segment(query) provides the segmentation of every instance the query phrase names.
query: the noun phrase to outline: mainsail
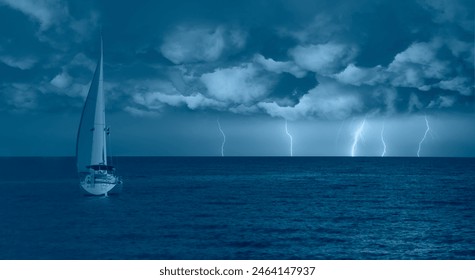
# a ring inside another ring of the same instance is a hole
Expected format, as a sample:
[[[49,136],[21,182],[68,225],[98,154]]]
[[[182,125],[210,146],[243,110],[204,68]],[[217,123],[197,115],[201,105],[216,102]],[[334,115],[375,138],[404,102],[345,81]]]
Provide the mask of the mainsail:
[[[91,166],[107,166],[106,136],[105,113],[105,106],[103,88],[103,48],[102,37],[101,40],[101,53],[88,94],[83,110],[77,137],[76,155],[77,161],[77,168],[79,173],[84,173],[89,172]]]

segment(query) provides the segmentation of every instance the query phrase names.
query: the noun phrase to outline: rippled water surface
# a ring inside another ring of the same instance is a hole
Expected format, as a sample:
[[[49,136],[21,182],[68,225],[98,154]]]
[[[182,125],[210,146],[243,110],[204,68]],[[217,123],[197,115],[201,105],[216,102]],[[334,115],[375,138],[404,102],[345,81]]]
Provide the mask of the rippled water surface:
[[[83,196],[79,189],[73,158],[0,158],[0,259],[475,259],[475,158],[409,158],[241,157],[236,158],[204,157],[127,157],[114,159],[125,182],[123,192],[118,196],[100,197]]]

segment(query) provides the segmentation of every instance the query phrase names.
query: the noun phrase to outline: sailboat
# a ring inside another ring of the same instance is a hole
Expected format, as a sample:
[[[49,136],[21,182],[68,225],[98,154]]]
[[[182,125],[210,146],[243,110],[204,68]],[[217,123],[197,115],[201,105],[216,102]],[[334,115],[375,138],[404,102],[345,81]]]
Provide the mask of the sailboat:
[[[105,118],[105,101],[103,89],[103,43],[101,38],[101,49],[100,58],[96,67],[83,110],[77,136],[76,151],[77,168],[80,179],[80,185],[87,194],[94,195],[108,195],[108,193],[114,193],[121,190],[122,185],[122,181],[120,177],[115,174],[115,168],[108,164],[107,151],[107,140],[110,130],[106,125]]]

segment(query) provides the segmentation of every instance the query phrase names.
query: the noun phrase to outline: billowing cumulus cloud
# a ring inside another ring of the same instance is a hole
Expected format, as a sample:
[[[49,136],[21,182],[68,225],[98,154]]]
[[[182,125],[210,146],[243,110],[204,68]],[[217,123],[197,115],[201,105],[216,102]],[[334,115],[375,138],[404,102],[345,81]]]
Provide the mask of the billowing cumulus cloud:
[[[109,121],[128,121],[137,132],[135,136],[122,135],[137,147],[135,140],[148,133],[159,133],[155,125],[186,130],[193,127],[189,119],[207,118],[206,124],[215,130],[216,115],[220,117],[230,134],[236,127],[247,132],[248,126],[267,128],[285,118],[299,142],[298,125],[321,123],[329,127],[368,116],[368,122],[387,120],[421,120],[421,128],[425,128],[421,115],[426,115],[432,120],[471,118],[475,108],[475,3],[470,0],[432,0],[398,1],[363,0],[226,1],[204,0],[150,1],[0,0],[0,114],[4,123],[19,124],[16,115],[28,119],[49,115],[55,120],[65,120],[62,125],[48,124],[61,133],[74,126],[79,117],[99,56],[100,36],[102,32],[104,45],[104,86]],[[306,134],[316,127],[306,126]],[[180,139],[170,136],[172,140],[181,143]],[[332,134],[327,130],[318,134]],[[252,133],[239,133],[250,137]],[[64,146],[74,146],[72,142]]]
[[[431,101],[429,105],[427,106],[430,108],[436,107],[439,108],[447,108],[452,107],[456,100],[457,99],[453,96],[440,96],[436,99],[438,100]]]
[[[18,68],[22,70],[25,70],[30,69],[37,63],[36,59],[27,57],[25,58],[18,58],[6,55],[2,55],[1,57],[0,55],[0,62],[1,62],[11,67]]]
[[[427,84],[426,80],[431,79],[440,79],[448,74],[448,64],[437,59],[436,52],[439,43],[435,42],[433,43],[415,43],[410,46],[404,51],[396,55],[393,62],[389,65],[387,70],[392,73],[394,77],[391,82],[395,86],[422,88]]]
[[[436,0],[419,0],[418,2],[425,8],[429,10],[433,13],[433,20],[438,23],[455,23],[465,29],[472,31],[474,30],[473,19],[473,2],[467,1]],[[467,4],[471,6],[468,10],[467,8]]]
[[[218,60],[224,55],[244,47],[246,38],[244,33],[236,29],[227,29],[222,26],[213,27],[179,26],[164,38],[164,42],[159,49],[165,57],[176,64],[199,62],[210,62]]]
[[[136,104],[142,105],[147,108],[154,110],[161,109],[162,106],[167,105],[177,107],[181,106],[185,106],[192,110],[197,109],[209,107],[220,107],[220,102],[209,98],[204,97],[201,93],[197,93],[185,96],[178,94],[169,94],[161,92],[147,92],[145,93],[141,93],[134,96],[134,100]]]
[[[365,85],[374,85],[386,82],[388,77],[383,68],[379,65],[375,67],[371,68],[366,68],[358,67],[351,63],[343,70],[343,71],[334,75],[335,79],[342,83],[347,84],[358,86]]]
[[[351,63],[341,72],[332,76],[341,83],[357,86],[371,86],[366,90],[375,90],[381,86],[391,86],[397,91],[403,92],[407,88],[413,90],[409,103],[409,111],[420,110],[424,108],[450,108],[457,105],[457,95],[473,96],[473,63],[464,65],[465,58],[460,53],[470,56],[471,51],[466,48],[466,44],[452,39],[444,39],[436,37],[428,42],[419,42],[413,43],[406,49],[396,54],[391,62],[385,66],[378,65],[371,68],[359,67]],[[425,104],[417,97],[417,92],[427,100]],[[462,67],[468,67],[470,71],[461,71]],[[440,95],[440,90],[444,90],[444,95]],[[398,98],[404,101],[405,98]]]
[[[297,65],[303,69],[314,72],[321,75],[329,75],[334,73],[352,60],[356,54],[356,50],[354,47],[342,44],[334,43],[328,43],[324,44],[303,46],[298,46],[290,50],[289,51],[290,55],[294,60]]]
[[[296,65],[296,63],[292,61],[276,61],[271,58],[266,58],[260,54],[255,54],[254,61],[262,66],[266,70],[270,72],[279,73],[277,74],[284,73],[289,73],[293,75],[298,78],[304,77],[307,73],[307,71]]]
[[[242,65],[229,68],[217,69],[213,72],[203,74],[200,79],[206,87],[209,96],[217,100],[234,104],[248,104],[261,99],[268,95],[272,81],[263,76],[255,66],[251,63],[247,63]]]
[[[6,99],[6,103],[11,107],[13,111],[17,111],[32,110],[36,109],[38,105],[38,98],[36,90],[27,84],[15,83],[10,86],[2,88],[2,93]]]
[[[298,104],[294,106],[280,106],[274,102],[263,102],[259,103],[259,107],[263,108],[266,112],[272,116],[279,117],[292,120],[309,117],[327,119],[343,119],[348,117],[355,113],[359,113],[363,107],[363,103],[357,91],[353,88],[347,86],[343,86],[334,81],[327,79],[323,79],[322,83],[310,91],[300,99]]]
[[[10,7],[23,13],[32,19],[40,24],[40,29],[45,30],[55,23],[58,18],[64,16],[67,12],[66,7],[62,1],[58,1],[34,0],[1,0],[0,4],[8,5]]]
[[[453,79],[440,81],[436,86],[442,89],[447,90],[458,92],[462,94],[463,95],[469,96],[473,94],[473,79],[472,82],[469,78],[465,77],[454,77]]]
[[[225,103],[209,98],[198,92],[194,92],[184,95],[176,89],[176,87],[171,83],[167,81],[147,81],[142,84],[134,87],[132,95],[132,103],[126,106],[126,111],[134,115],[139,116],[152,115],[163,111],[168,106],[189,108],[187,109],[196,110],[210,108],[217,109],[226,108]]]
[[[122,0],[113,11],[94,1],[86,1],[79,5],[73,1],[19,1],[1,0],[0,9],[4,14],[14,11],[11,16],[0,19],[2,26],[17,24],[22,31],[14,34],[4,29],[5,38],[0,41],[0,69],[2,76],[1,86],[8,94],[0,94],[2,110],[18,108],[23,99],[29,110],[48,110],[51,103],[57,109],[64,104],[81,106],[98,57],[100,24],[104,33],[106,89],[115,109],[137,115],[160,114],[167,106],[181,110],[223,111],[235,114],[267,115],[292,119],[307,118],[340,119],[369,114],[393,115],[441,110],[457,113],[471,110],[474,93],[474,52],[473,4],[469,1],[406,1],[389,4],[371,0],[356,3],[344,1],[313,1],[277,2],[270,11],[267,6],[248,1],[228,6],[205,1],[199,4],[190,1],[171,3],[150,2],[139,5],[133,1]],[[33,91],[29,98],[13,97],[21,84],[30,84]],[[406,16],[399,18],[402,11],[412,11]]]
[[[71,84],[72,80],[72,78],[66,73],[63,72],[59,74],[52,79],[51,82],[52,85],[61,89],[63,89],[67,87]]]

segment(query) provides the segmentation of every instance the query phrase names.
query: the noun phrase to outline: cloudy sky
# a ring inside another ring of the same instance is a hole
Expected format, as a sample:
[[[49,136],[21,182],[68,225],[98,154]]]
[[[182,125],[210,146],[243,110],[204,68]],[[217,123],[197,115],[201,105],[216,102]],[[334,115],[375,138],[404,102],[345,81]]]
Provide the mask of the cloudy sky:
[[[475,156],[474,31],[474,2],[470,0],[359,0],[256,0],[228,1],[206,0],[197,1],[65,0],[0,0],[0,156],[41,156],[74,155],[76,134],[82,108],[99,54],[99,38],[102,29],[104,44],[104,75],[107,100],[107,117],[112,133],[110,140],[114,155],[191,155],[220,156],[223,138],[217,121],[226,135],[224,155],[288,156],[292,147],[293,156],[349,156],[381,156],[386,145],[385,156],[417,156],[418,149],[421,156]]]

